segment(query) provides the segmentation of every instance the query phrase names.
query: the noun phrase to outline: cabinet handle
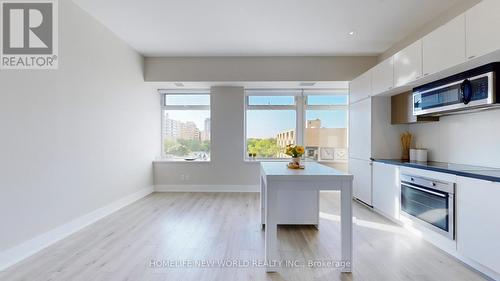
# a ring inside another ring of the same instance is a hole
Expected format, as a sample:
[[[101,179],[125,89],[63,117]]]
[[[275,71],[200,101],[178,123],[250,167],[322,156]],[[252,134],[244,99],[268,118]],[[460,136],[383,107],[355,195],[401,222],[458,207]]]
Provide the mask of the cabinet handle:
[[[469,56],[468,59],[472,59],[476,57],[476,55],[471,55],[473,56]]]
[[[431,73],[425,73],[424,76],[426,76],[430,74]]]

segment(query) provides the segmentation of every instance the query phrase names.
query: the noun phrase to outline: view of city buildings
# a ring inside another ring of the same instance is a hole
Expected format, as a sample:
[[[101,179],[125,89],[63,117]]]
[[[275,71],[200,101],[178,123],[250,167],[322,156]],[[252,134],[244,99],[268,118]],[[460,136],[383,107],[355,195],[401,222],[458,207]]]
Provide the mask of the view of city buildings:
[[[206,118],[204,122],[204,129],[200,130],[194,122],[190,121],[183,122],[178,120],[170,119],[167,112],[164,112],[163,117],[163,135],[164,139],[177,140],[177,139],[192,140],[205,141],[210,140],[210,118]]]
[[[201,140],[204,141],[210,140],[211,131],[210,130],[211,122],[210,118],[206,118],[204,122],[204,130],[202,132],[201,136]]]
[[[316,119],[314,120],[308,120],[306,124],[305,133],[305,142],[304,144],[306,151],[305,157],[316,160],[345,160],[347,156],[347,128],[321,128],[321,119]],[[295,144],[295,129],[288,130],[278,133],[276,139],[277,145],[281,148],[278,157],[287,157],[284,153],[284,148],[289,144]]]
[[[210,156],[210,118],[206,118],[203,123],[204,127],[202,131],[194,121],[182,121],[169,118],[168,111],[163,111],[162,130],[162,135],[164,142],[163,150],[166,158],[197,159],[208,160]]]

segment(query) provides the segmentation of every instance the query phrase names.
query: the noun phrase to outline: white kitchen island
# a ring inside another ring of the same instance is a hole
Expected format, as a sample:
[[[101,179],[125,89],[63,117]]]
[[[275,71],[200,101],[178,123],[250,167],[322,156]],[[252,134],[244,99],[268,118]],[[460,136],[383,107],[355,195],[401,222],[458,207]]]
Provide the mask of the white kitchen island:
[[[261,162],[261,198],[262,224],[265,224],[265,259],[267,272],[276,272],[279,259],[277,245],[277,226],[282,218],[278,215],[278,198],[286,198],[290,193],[299,191],[314,192],[318,192],[321,190],[337,190],[341,192],[341,258],[346,266],[342,268],[342,272],[351,272],[352,266],[352,184],[353,176],[314,162],[305,162],[306,168],[302,170],[287,169],[287,162]],[[319,196],[305,198],[305,199],[300,205],[294,204],[288,204],[288,208],[296,212],[302,208],[309,210],[308,205],[319,206]],[[319,220],[319,210],[317,210],[318,222]],[[281,205],[287,204],[281,200]]]

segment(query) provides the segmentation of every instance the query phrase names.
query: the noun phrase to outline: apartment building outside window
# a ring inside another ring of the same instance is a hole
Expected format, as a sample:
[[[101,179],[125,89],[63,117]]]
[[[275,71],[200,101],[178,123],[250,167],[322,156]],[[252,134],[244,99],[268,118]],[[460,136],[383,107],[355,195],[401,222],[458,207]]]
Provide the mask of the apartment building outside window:
[[[306,150],[305,158],[310,160],[321,161],[343,162],[347,160],[347,139],[348,97],[347,90],[247,90],[246,95],[246,155],[255,152],[257,159],[280,159],[289,158],[284,153],[284,148],[289,144],[301,144],[305,146]]]
[[[210,161],[210,142],[211,138],[210,125],[211,120],[210,116],[210,96],[208,92],[185,93],[167,92],[162,92],[162,158],[166,160],[175,161]]]

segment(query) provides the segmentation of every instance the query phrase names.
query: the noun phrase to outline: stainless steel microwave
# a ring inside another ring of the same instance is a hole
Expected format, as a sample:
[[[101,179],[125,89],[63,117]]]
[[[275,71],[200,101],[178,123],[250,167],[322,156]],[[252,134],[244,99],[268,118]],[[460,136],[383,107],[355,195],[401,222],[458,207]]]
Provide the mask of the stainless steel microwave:
[[[500,78],[496,76],[500,73],[500,63],[492,63],[453,76],[430,83],[413,89],[413,115],[421,115],[436,116],[459,112],[467,110],[474,110],[483,109],[500,106],[500,98],[497,92],[498,85]]]

